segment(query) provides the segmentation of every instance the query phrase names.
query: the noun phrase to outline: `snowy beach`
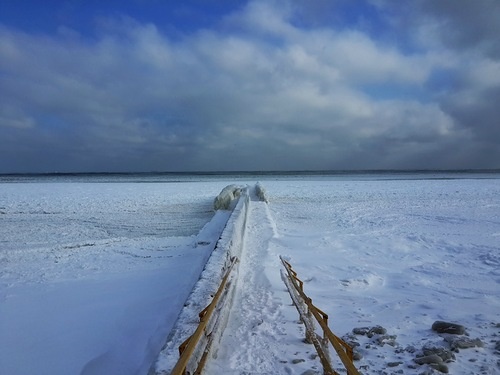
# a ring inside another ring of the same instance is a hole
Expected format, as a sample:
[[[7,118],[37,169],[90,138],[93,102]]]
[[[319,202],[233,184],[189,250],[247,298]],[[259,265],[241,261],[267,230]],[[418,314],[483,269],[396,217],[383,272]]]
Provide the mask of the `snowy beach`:
[[[171,182],[153,183],[139,179],[134,182],[121,182],[122,180],[83,179],[77,178],[49,181],[43,180],[0,184],[0,348],[0,374],[89,374],[146,373],[198,277],[228,215],[213,215],[212,202],[219,189],[219,184]]]
[[[251,202],[241,271],[235,303],[240,303],[248,297],[263,297],[252,306],[238,306],[240,315],[230,319],[216,359],[208,363],[207,373],[282,373],[301,374],[307,370],[320,371],[319,362],[312,354],[315,349],[304,344],[302,328],[280,276],[279,254],[289,260],[305,283],[304,288],[319,307],[330,315],[330,328],[340,337],[352,332],[353,328],[383,326],[394,339],[393,345],[379,345],[363,335],[349,335],[363,357],[355,364],[364,374],[397,373],[419,374],[429,366],[415,366],[414,357],[425,345],[446,347],[446,341],[430,328],[436,319],[464,324],[471,339],[479,338],[484,346],[460,350],[448,365],[452,374],[500,373],[495,347],[500,331],[500,176],[496,174],[375,175],[233,176],[186,177],[172,181],[166,178],[99,181],[91,180],[0,182],[0,370],[0,374],[147,374],[178,316],[230,214],[211,210],[214,197],[228,184],[253,184],[259,179],[266,190],[270,203]],[[262,292],[259,296],[250,296],[252,285]]]

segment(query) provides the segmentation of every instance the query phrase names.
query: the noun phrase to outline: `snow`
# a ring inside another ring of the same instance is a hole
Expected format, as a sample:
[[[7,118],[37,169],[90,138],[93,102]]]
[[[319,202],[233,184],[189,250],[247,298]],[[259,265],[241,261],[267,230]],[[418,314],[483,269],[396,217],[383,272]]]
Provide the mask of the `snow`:
[[[162,349],[152,367],[152,372],[159,374],[170,374],[179,358],[178,349],[181,344],[195,332],[199,322],[199,313],[207,307],[218,290],[221,281],[228,268],[232,258],[240,259],[243,246],[247,223],[249,199],[248,188],[238,187],[239,194],[225,228],[200,277],[179,315],[176,323],[170,333],[166,344]],[[220,321],[226,321],[232,303],[227,303],[226,308],[221,314]],[[228,285],[232,283],[237,275],[237,267],[233,267],[236,271],[231,273]],[[229,186],[222,190],[221,194],[224,195],[228,190]],[[232,301],[232,292],[227,292],[231,295],[228,299]]]
[[[183,305],[199,276],[228,218],[228,212],[212,212],[212,202],[220,184],[143,184],[67,183],[17,183],[0,185],[1,236],[0,253],[0,374],[145,374],[161,348]]]
[[[250,204],[245,246],[241,259],[235,298],[228,323],[215,358],[207,364],[206,374],[239,374],[244,373],[271,374],[304,373],[312,363],[301,362],[290,366],[290,360],[312,355],[314,350],[302,342],[304,335],[296,321],[293,308],[290,308],[287,295],[282,292],[283,286],[279,279],[279,270],[274,256],[270,256],[269,248],[273,240],[277,235],[275,225],[265,202],[253,199]],[[257,192],[263,191],[257,188]]]
[[[416,365],[413,358],[425,346],[449,347],[445,337],[430,329],[436,319],[464,324],[471,339],[479,338],[485,346],[460,350],[448,365],[450,373],[500,373],[495,346],[500,334],[500,187],[498,175],[379,175],[327,176],[227,176],[169,181],[159,178],[153,181],[113,180],[95,182],[77,181],[0,182],[0,374],[147,374],[162,348],[174,347],[180,338],[186,301],[195,310],[210,298],[202,295],[219,275],[197,282],[204,267],[215,276],[223,258],[217,259],[217,249],[206,263],[231,213],[226,211],[213,212],[213,200],[227,184],[254,185],[257,178],[265,201],[252,194],[244,221],[245,236],[223,232],[221,243],[240,242],[241,256],[233,304],[218,350],[207,364],[206,374],[274,373],[284,374],[320,373],[321,366],[312,346],[303,343],[304,331],[280,276],[280,254],[287,259],[304,282],[305,292],[330,316],[329,324],[334,333],[342,337],[358,327],[383,326],[394,339],[391,345],[378,345],[376,339],[389,341],[390,337],[350,335],[364,358],[354,363],[365,374],[393,373],[420,374],[430,367]],[[240,214],[229,220],[243,220]]]
[[[340,337],[359,327],[382,325],[390,336],[396,336],[394,345],[378,345],[364,336],[354,336],[363,358],[355,364],[367,374],[401,370],[405,373],[419,373],[425,369],[415,368],[414,357],[425,346],[447,347],[445,338],[430,330],[435,320],[455,321],[466,326],[470,337],[482,339],[485,348],[464,349],[456,355],[456,360],[448,365],[451,373],[500,373],[498,353],[494,354],[500,319],[500,261],[498,237],[500,233],[500,186],[497,179],[407,180],[378,180],[334,181],[319,179],[315,181],[267,181],[265,185],[270,197],[269,212],[251,213],[250,217],[267,216],[267,228],[249,229],[246,252],[257,253],[257,261],[247,260],[253,273],[240,285],[241,307],[234,306],[234,323],[230,322],[219,351],[218,358],[208,365],[208,373],[303,373],[304,369],[293,362],[317,371],[320,367],[304,348],[292,325],[288,297],[279,278],[279,255],[286,256],[305,283],[304,288],[316,305],[329,314],[330,327]],[[245,304],[252,296],[259,295],[259,285],[268,285],[265,307],[253,302],[254,310],[246,311]],[[256,225],[264,225],[265,219],[256,217]],[[388,370],[389,363],[398,365]]]

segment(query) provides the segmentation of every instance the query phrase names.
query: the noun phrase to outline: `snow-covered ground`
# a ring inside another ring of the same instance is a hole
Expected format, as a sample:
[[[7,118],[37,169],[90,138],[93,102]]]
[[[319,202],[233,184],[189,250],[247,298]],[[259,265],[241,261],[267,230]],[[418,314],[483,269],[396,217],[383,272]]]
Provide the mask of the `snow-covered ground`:
[[[212,207],[213,199],[221,189],[220,184],[160,183],[115,183],[53,182],[5,183],[0,185],[0,374],[19,375],[40,374],[143,374],[147,372],[199,275],[228,217],[227,213],[214,214]]]
[[[384,326],[388,337],[352,335],[346,338],[358,344],[363,358],[355,364],[365,374],[393,373],[420,374],[429,367],[415,365],[413,360],[424,346],[448,347],[442,336],[430,329],[436,319],[464,324],[471,339],[480,338],[485,346],[460,350],[448,367],[452,374],[500,374],[495,346],[500,334],[500,183],[498,175],[419,178],[415,176],[356,176],[239,177],[237,183],[253,184],[258,177],[267,192],[269,204],[256,200],[251,201],[234,307],[216,357],[207,363],[207,374],[278,373],[300,374],[321,369],[312,346],[302,343],[303,331],[280,276],[279,254],[287,258],[304,281],[304,288],[316,305],[329,314],[332,331],[341,337],[358,327]],[[195,235],[212,216],[211,203],[221,189],[236,180],[223,178],[173,183],[76,183],[0,184],[0,374],[145,374],[172,326],[187,297],[227,216],[217,214],[201,233]]]
[[[356,366],[368,366],[364,373],[376,373],[390,362],[404,362],[388,373],[403,369],[405,373],[413,373],[406,366],[415,356],[408,352],[398,353],[395,349],[413,347],[420,351],[423,345],[441,346],[444,339],[429,329],[435,320],[454,321],[466,326],[471,338],[481,338],[486,346],[481,349],[465,349],[456,355],[456,362],[449,365],[451,373],[500,373],[497,363],[500,357],[494,354],[495,344],[491,342],[500,332],[500,180],[455,179],[451,180],[404,180],[323,182],[319,181],[288,183],[286,189],[267,183],[272,202],[270,206],[279,234],[270,247],[272,253],[286,255],[305,283],[305,288],[317,305],[330,314],[330,326],[340,337],[355,327],[382,325],[389,335],[396,335],[397,347],[372,345],[367,349],[362,344],[361,351],[364,357]],[[363,343],[367,338],[356,336],[358,342]]]
[[[243,268],[232,317],[222,341],[217,358],[208,364],[208,373],[275,373],[300,374],[308,370],[318,371],[321,367],[312,346],[303,344],[303,327],[296,324],[298,317],[279,277],[279,254],[288,259],[305,283],[304,289],[317,305],[330,315],[330,326],[334,333],[360,345],[357,349],[363,357],[356,365],[363,374],[420,374],[430,367],[417,365],[414,360],[425,348],[450,348],[444,337],[431,330],[432,324],[439,319],[464,325],[471,340],[480,339],[484,346],[458,350],[453,362],[446,363],[451,374],[500,374],[500,353],[498,349],[500,332],[500,186],[498,179],[466,179],[398,180],[383,179],[330,180],[319,178],[315,180],[279,181],[264,181],[270,201],[268,208],[260,202],[251,205],[245,252],[241,264]],[[383,326],[387,332],[370,337],[351,333],[354,328],[371,327]]]

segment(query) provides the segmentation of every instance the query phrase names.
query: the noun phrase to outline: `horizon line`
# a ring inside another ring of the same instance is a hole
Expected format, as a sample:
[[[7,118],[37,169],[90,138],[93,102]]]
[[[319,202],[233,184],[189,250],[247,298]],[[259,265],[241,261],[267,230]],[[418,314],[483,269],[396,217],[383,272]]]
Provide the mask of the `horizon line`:
[[[337,169],[303,170],[254,170],[206,171],[131,171],[127,172],[109,171],[103,171],[99,172],[95,171],[85,172],[14,172],[0,173],[0,176],[66,176],[89,175],[235,175],[239,174],[250,175],[270,175],[277,174],[279,175],[308,174],[312,175],[317,174],[354,174],[383,173],[500,173],[500,168],[437,169],[423,169],[420,168],[416,169]]]

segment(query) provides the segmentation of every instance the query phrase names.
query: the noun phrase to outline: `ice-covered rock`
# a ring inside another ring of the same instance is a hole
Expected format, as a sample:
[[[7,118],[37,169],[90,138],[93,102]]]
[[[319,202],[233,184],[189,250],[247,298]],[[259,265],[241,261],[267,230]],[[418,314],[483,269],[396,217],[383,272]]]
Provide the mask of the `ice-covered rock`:
[[[227,210],[231,209],[231,203],[241,195],[242,187],[237,185],[228,185],[221,191],[214,201],[214,210]]]
[[[479,339],[472,339],[468,337],[464,336],[457,337],[457,336],[450,335],[446,335],[446,337],[444,338],[446,342],[448,342],[452,350],[460,349],[464,349],[476,347],[483,347],[484,343]]]
[[[451,351],[441,347],[425,347],[421,350],[423,350],[423,357],[427,356],[436,355],[440,357],[444,362],[449,362],[455,360],[455,354]]]
[[[353,329],[352,331],[354,334],[361,335],[365,335],[369,337],[370,338],[377,334],[378,335],[385,335],[388,331],[383,327],[379,325],[376,326],[372,327],[358,327]]]
[[[428,356],[418,357],[413,360],[413,361],[419,365],[423,365],[426,364],[439,371],[443,373],[448,373],[448,368],[443,362],[442,358],[436,354],[426,355]]]
[[[261,182],[257,182],[255,186],[255,192],[260,201],[262,201],[266,203],[269,203],[269,201],[266,190],[264,188],[260,183]]]

